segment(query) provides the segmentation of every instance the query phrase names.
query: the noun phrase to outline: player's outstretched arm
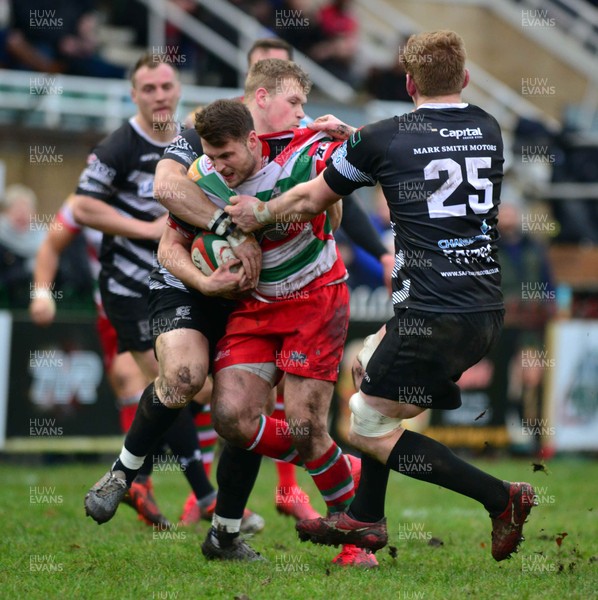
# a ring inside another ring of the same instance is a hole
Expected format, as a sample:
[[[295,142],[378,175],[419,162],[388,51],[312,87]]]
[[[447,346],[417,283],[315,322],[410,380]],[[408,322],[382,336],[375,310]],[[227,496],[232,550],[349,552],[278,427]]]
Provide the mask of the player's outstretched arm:
[[[210,221],[217,207],[188,176],[186,167],[172,159],[164,158],[157,163],[154,182],[154,197],[172,213],[189,224],[207,230]]]
[[[135,219],[121,214],[112,206],[101,200],[89,196],[75,195],[72,201],[72,208],[74,217],[77,223],[96,229],[110,235],[116,235],[134,239],[159,239],[163,232],[167,214],[165,214],[151,222]]]
[[[230,198],[232,205],[225,207],[225,211],[232,216],[233,220],[242,231],[249,232],[254,231],[266,225],[280,221],[287,223],[292,221],[301,222],[309,221],[335,203],[341,196],[333,191],[328,185],[321,173],[318,177],[312,180],[298,185],[278,197],[267,202],[263,202],[251,196],[235,196]]]
[[[173,228],[167,226],[159,244],[158,253],[158,259],[161,264],[188,287],[195,289],[208,296],[215,296],[232,297],[248,290],[251,286],[243,268],[233,272],[231,268],[242,266],[239,260],[230,261],[220,267],[210,276],[206,276],[193,264],[190,253],[191,241]]]
[[[65,248],[70,244],[76,235],[76,233],[63,226],[54,218],[48,233],[38,250],[35,261],[33,276],[33,286],[29,311],[32,321],[38,326],[48,326],[53,322],[56,311],[56,305],[51,291],[58,269],[60,257]]]
[[[325,131],[331,138],[338,140],[346,140],[355,132],[355,128],[343,122],[333,115],[328,114],[317,118],[317,119],[307,125],[308,128],[317,131]]]

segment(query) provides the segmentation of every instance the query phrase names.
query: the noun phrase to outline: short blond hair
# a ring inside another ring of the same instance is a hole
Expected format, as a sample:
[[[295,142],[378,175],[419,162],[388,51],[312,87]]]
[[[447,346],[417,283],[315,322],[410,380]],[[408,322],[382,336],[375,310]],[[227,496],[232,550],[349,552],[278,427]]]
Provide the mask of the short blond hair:
[[[298,65],[294,62],[275,58],[270,58],[259,61],[251,67],[246,79],[244,93],[246,99],[252,97],[259,88],[264,88],[271,94],[277,94],[281,89],[285,89],[288,86],[290,81],[296,81],[306,95],[308,94],[312,86],[312,82],[307,73]]]
[[[5,191],[4,197],[0,203],[0,210],[2,209],[6,210],[22,202],[26,203],[30,209],[30,210],[35,211],[37,207],[37,197],[34,191],[30,187],[17,183],[8,186]]]
[[[443,30],[428,32],[412,35],[408,40],[402,55],[402,60],[406,71],[412,78],[418,91],[421,95],[430,97],[460,93],[463,88],[465,77],[465,68],[466,52],[463,39],[455,31]]]

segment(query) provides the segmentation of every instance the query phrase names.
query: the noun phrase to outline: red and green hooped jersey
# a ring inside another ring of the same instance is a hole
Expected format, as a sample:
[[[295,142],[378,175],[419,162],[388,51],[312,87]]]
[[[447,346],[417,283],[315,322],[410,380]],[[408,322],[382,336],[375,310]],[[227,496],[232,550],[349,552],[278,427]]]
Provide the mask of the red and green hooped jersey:
[[[280,222],[266,226],[256,234],[263,253],[262,271],[256,293],[257,298],[266,301],[288,299],[291,295],[347,279],[346,269],[339,255],[327,215],[323,213],[306,223]],[[214,203],[223,207],[231,196],[242,194],[252,195],[265,202],[280,195],[298,184],[313,179],[325,168],[327,160],[339,144],[332,141],[323,133],[304,128],[259,136],[264,146],[264,167],[232,191],[214,169],[208,157],[203,155],[190,166],[189,175]],[[268,161],[268,149],[276,142],[285,142],[289,144],[272,160]]]

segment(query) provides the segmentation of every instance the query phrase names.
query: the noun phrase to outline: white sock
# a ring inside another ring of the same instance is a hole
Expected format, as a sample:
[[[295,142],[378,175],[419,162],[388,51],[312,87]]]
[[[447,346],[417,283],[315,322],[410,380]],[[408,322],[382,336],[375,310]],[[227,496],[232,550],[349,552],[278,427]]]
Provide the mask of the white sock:
[[[133,470],[139,470],[143,464],[145,459],[145,456],[140,457],[132,454],[123,446],[119,458],[123,465],[127,468]]]
[[[230,534],[239,533],[242,519],[232,519],[220,517],[215,512],[212,519],[212,527],[217,531],[224,531]]]

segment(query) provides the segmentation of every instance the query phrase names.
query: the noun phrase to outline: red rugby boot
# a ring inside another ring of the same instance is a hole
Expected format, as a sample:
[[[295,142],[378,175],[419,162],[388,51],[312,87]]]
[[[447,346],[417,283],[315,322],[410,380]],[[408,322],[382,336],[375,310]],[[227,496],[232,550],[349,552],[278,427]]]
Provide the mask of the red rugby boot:
[[[352,545],[345,545],[341,551],[332,561],[332,563],[343,567],[366,568],[377,568],[379,564],[374,554],[369,550]]]
[[[313,520],[301,521],[296,524],[296,529],[301,540],[326,545],[352,544],[361,548],[365,548],[375,551],[385,546],[388,541],[386,518],[374,523],[361,522],[350,518],[345,512],[332,514],[328,517]]]
[[[497,561],[501,561],[510,557],[512,553],[517,551],[517,547],[523,539],[522,532],[523,526],[533,506],[537,506],[538,502],[533,488],[529,483],[521,482],[510,483],[509,496],[509,501],[506,508],[499,516],[492,518],[492,556]]]

